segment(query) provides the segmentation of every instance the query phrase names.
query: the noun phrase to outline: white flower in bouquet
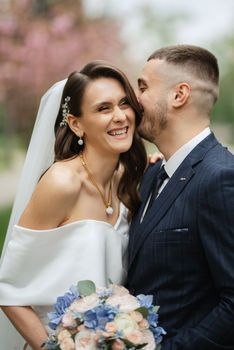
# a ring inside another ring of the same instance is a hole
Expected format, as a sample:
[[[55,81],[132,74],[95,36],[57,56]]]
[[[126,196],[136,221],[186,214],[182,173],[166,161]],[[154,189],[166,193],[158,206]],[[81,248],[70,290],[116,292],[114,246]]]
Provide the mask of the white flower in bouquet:
[[[123,333],[123,335],[134,330],[138,330],[139,328],[137,322],[134,320],[132,318],[129,314],[121,313],[115,316],[114,322],[113,322],[116,328],[116,330]]]
[[[111,286],[112,293],[115,295],[116,295],[120,296],[129,294],[128,288],[127,290],[125,287],[113,284]]]
[[[86,296],[81,299],[77,300],[71,305],[69,309],[72,311],[80,313],[83,313],[94,308],[99,305],[100,300],[97,294],[93,293],[93,294]]]
[[[75,335],[75,350],[94,350],[96,349],[96,345],[95,332],[91,330],[82,330]]]
[[[127,313],[135,310],[140,307],[140,304],[138,300],[133,296],[129,294],[125,294],[121,295],[115,295],[111,296],[106,300],[106,304],[108,304],[114,307],[118,307],[119,311]]]

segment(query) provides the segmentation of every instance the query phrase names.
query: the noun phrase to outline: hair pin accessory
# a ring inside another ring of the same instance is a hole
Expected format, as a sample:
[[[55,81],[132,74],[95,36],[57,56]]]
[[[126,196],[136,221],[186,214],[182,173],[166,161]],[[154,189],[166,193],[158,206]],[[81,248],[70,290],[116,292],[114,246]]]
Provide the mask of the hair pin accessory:
[[[63,103],[62,106],[62,114],[63,118],[61,122],[60,123],[60,127],[66,126],[67,124],[67,116],[70,112],[69,108],[68,103],[71,99],[70,96],[67,96],[65,99],[64,105]]]

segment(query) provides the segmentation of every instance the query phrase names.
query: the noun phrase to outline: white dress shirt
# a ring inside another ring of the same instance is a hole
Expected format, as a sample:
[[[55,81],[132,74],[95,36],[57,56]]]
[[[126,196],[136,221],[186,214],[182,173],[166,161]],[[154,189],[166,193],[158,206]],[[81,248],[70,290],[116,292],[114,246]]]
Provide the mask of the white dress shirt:
[[[167,161],[164,158],[161,166],[165,165],[164,166],[164,168],[167,174],[168,174],[168,178],[164,181],[159,190],[157,196],[159,195],[177,169],[181,164],[190,152],[204,139],[211,133],[211,131],[209,127],[207,127],[201,132],[177,150]],[[141,219],[141,223],[142,222],[147,209],[151,195],[151,193],[144,209]]]

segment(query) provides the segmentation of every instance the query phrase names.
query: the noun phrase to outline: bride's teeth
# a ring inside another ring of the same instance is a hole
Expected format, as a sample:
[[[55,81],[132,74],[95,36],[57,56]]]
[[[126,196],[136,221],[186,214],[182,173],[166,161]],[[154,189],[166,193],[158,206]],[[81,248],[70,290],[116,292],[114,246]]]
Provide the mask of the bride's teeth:
[[[125,133],[125,130],[121,130],[123,131],[118,131],[114,134],[119,135]]]
[[[118,131],[112,132],[111,131],[111,135],[116,136],[117,135],[121,135],[125,133],[126,133],[127,128],[126,130],[126,128],[123,129]]]

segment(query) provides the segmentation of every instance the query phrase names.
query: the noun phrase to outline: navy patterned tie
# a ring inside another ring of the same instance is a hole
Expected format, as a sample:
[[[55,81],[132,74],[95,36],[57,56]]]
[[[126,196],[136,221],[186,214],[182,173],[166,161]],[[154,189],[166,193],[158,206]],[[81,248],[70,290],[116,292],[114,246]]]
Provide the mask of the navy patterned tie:
[[[164,181],[165,180],[169,177],[164,168],[164,164],[159,171],[157,176],[153,182],[152,186],[152,190],[151,193],[152,193],[147,209],[147,212],[151,207],[158,194],[158,192]]]

